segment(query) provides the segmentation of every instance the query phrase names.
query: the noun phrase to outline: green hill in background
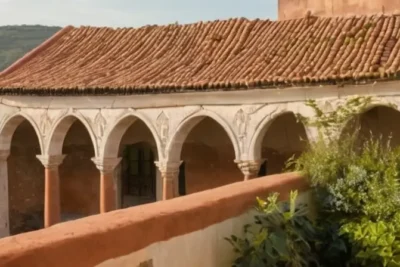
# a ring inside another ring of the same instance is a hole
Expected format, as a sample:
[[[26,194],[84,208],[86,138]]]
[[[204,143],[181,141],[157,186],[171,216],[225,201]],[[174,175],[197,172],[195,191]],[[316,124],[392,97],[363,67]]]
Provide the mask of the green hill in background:
[[[29,26],[27,25],[23,25],[21,26],[0,26],[0,71],[5,69],[28,52],[39,45],[59,30],[60,30],[60,27],[52,27],[36,25]]]

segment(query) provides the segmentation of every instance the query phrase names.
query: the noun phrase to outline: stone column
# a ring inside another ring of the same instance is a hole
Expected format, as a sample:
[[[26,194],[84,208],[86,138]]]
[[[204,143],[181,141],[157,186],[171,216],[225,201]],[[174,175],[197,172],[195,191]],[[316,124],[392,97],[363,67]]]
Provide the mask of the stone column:
[[[60,200],[60,185],[59,170],[59,166],[63,161],[66,155],[38,155],[37,157],[45,167],[45,180],[44,213],[44,226],[49,227],[60,222],[61,217]]]
[[[9,220],[9,210],[8,177],[8,169],[7,160],[9,156],[9,150],[0,150],[0,238],[5,237],[10,235]]]
[[[183,161],[173,162],[164,162],[158,161],[160,162],[155,162],[156,166],[159,168],[161,175],[163,183],[163,192],[162,199],[165,200],[171,199],[177,196],[176,189],[178,181],[179,172],[179,168],[182,162]]]
[[[261,163],[262,165],[263,160],[236,160],[235,162],[244,175],[244,180],[249,180],[257,177],[258,173],[260,169]]]
[[[117,209],[116,196],[116,183],[114,177],[114,171],[120,162],[122,158],[92,158],[92,160],[96,165],[96,166],[100,172],[100,213],[105,213]]]

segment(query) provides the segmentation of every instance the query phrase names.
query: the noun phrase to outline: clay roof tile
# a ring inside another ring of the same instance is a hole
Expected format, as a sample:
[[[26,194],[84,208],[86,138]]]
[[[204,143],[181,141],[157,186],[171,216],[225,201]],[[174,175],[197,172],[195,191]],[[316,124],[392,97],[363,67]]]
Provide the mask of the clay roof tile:
[[[340,80],[380,79],[400,72],[400,17],[396,15],[378,15],[353,17],[321,18],[313,16],[289,21],[249,20],[242,18],[181,25],[174,24],[162,26],[149,25],[139,28],[128,28],[66,27],[4,71],[0,73],[0,93],[11,93],[15,90],[20,93],[65,93],[79,91],[89,93],[114,92],[126,93],[192,89],[214,89],[247,88],[262,86],[274,86],[280,83],[284,86],[313,82],[330,82]]]

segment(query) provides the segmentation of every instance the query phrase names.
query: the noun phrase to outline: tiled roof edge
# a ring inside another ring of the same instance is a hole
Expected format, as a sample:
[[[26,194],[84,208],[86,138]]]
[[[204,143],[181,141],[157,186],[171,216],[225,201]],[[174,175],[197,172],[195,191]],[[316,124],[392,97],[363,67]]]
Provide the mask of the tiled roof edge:
[[[0,73],[0,77],[8,74],[14,71],[21,66],[41,52],[47,48],[65,34],[69,31],[75,27],[71,26],[66,26],[60,30],[48,39],[38,46],[26,54],[7,68],[1,72]]]
[[[4,88],[0,87],[0,96],[113,96],[136,95],[167,94],[171,94],[197,92],[234,91],[245,91],[257,89],[262,89],[266,90],[275,89],[298,88],[330,86],[344,87],[347,86],[357,86],[372,85],[378,82],[384,83],[387,82],[399,82],[400,78],[393,76],[383,78],[367,78],[359,80],[347,79],[343,79],[337,80],[333,79],[325,81],[302,83],[288,83],[280,82],[265,84],[259,84],[244,86],[231,86],[227,87],[223,86],[213,87],[206,86],[201,88],[168,87],[156,89],[148,87],[149,88],[112,88],[108,87],[86,88],[33,88]]]

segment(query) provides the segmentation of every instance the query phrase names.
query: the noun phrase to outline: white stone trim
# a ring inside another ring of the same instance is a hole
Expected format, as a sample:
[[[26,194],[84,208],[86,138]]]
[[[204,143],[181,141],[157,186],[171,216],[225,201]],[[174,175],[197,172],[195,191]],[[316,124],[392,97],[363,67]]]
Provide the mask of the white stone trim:
[[[63,115],[55,121],[55,123],[51,127],[49,138],[47,138],[46,149],[46,154],[53,154],[57,155],[62,153],[63,144],[69,129],[76,120],[79,120],[85,127],[91,139],[94,150],[96,155],[98,155],[98,148],[97,139],[95,135],[91,126],[84,117],[77,112],[67,111],[65,115]]]
[[[3,123],[1,123],[0,134],[0,150],[10,150],[11,146],[11,141],[15,131],[20,124],[26,119],[34,129],[38,140],[41,152],[44,152],[43,145],[43,141],[42,136],[35,120],[28,115],[21,111],[19,111],[12,115],[4,115],[3,119]]]
[[[163,158],[162,153],[162,145],[158,134],[151,121],[144,115],[139,112],[132,110],[128,110],[128,112],[117,118],[115,122],[108,127],[104,136],[104,141],[101,146],[99,152],[101,156],[106,157],[117,157],[118,155],[119,146],[124,135],[131,125],[135,123],[136,120],[140,120],[145,124],[152,134],[154,140],[157,147],[157,158]]]
[[[203,118],[208,117],[212,119],[218,123],[225,131],[229,137],[231,141],[234,148],[235,155],[235,159],[239,159],[241,154],[238,141],[236,136],[230,125],[224,118],[220,116],[216,113],[208,110],[203,109],[199,111],[180,122],[174,133],[167,144],[165,151],[166,151],[165,156],[168,161],[178,161],[180,158],[181,151],[186,138],[190,132]]]
[[[138,109],[149,108],[156,108],[177,107],[199,105],[243,105],[300,102],[310,99],[331,98],[340,98],[352,95],[373,95],[381,97],[400,96],[399,88],[400,84],[397,80],[387,82],[379,82],[363,85],[345,85],[341,87],[334,85],[310,86],[306,87],[276,88],[224,91],[196,92],[161,94],[131,95],[117,96],[69,96],[63,97],[21,96],[4,96],[0,97],[0,103],[12,107],[38,108],[63,109],[73,108],[80,109],[103,108],[115,109],[122,108],[134,108]]]

